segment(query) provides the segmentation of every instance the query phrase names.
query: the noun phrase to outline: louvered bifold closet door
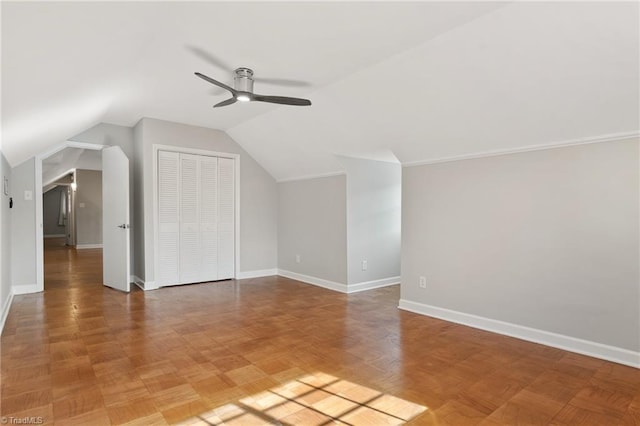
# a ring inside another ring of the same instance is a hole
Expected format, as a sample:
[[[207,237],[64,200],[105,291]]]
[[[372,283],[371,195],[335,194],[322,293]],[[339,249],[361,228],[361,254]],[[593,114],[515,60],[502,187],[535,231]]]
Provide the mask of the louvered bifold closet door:
[[[197,282],[201,281],[200,260],[200,215],[199,206],[200,202],[199,197],[200,191],[199,166],[199,156],[186,154],[180,154],[180,219],[179,282],[180,284]]]
[[[179,154],[174,152],[158,151],[158,260],[156,281],[159,286],[177,284],[179,279],[179,264],[178,260],[179,246]]]
[[[200,194],[200,235],[201,251],[200,255],[201,269],[201,274],[200,281],[213,281],[218,279],[218,167],[218,158],[202,156],[200,160],[200,174],[199,174],[201,193]]]
[[[234,159],[222,158],[218,158],[218,197],[219,197],[218,210],[218,279],[229,279],[235,276],[234,270],[235,248],[234,230],[235,226],[235,182]]]

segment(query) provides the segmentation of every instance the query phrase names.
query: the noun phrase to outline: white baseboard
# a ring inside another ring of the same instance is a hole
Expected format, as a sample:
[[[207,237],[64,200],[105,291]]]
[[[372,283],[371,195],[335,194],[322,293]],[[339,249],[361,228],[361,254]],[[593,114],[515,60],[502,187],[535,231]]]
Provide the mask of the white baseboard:
[[[0,335],[1,335],[12,303],[14,297],[14,293],[11,291],[7,300],[2,308],[2,310],[0,320]]]
[[[45,239],[50,238],[62,238],[67,236],[64,234],[46,234],[48,235],[44,235],[44,237]]]
[[[278,275],[288,278],[300,281],[306,283],[318,286],[343,293],[347,293],[348,288],[346,284],[339,283],[319,278],[297,273],[285,270],[278,269]]]
[[[36,293],[41,291],[43,290],[38,289],[38,288],[37,284],[34,284],[30,285],[16,285],[12,286],[12,292],[14,295],[18,295]]]
[[[342,283],[335,282],[286,270],[278,269],[277,271],[277,275],[307,283],[343,293],[349,294],[387,286],[398,284],[400,283],[400,278],[399,276],[347,285]]]
[[[400,299],[399,308],[408,311],[464,325],[545,345],[630,366],[640,369],[640,353],[625,349],[563,335],[487,318],[411,301]]]
[[[263,277],[270,276],[278,275],[278,270],[274,268],[274,269],[257,270],[251,271],[242,271],[238,273],[237,279],[246,279]]]
[[[77,249],[94,249],[103,248],[103,244],[78,244],[74,247]]]
[[[352,284],[348,284],[348,293],[352,293],[364,291],[393,285],[399,284],[401,280],[401,276],[392,277],[376,280],[364,282]]]
[[[154,281],[145,281],[135,275],[132,275],[131,278],[130,282],[134,283],[136,285],[140,288],[145,291],[147,291],[156,290],[160,288],[156,285]]]

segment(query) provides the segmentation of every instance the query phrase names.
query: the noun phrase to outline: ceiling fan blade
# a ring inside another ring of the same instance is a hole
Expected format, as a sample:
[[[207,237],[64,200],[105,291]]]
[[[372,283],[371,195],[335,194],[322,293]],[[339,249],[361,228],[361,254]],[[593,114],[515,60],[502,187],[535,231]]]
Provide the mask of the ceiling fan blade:
[[[220,96],[226,93],[227,93],[227,91],[219,87],[212,87],[207,93],[214,96]]]
[[[210,64],[222,69],[222,70],[230,72],[234,70],[226,63],[209,52],[203,49],[196,46],[190,45],[186,45],[185,47],[201,59]]]
[[[233,97],[219,103],[215,105],[214,104],[214,108],[219,107],[230,105],[235,103],[238,100],[234,97]]]
[[[254,94],[252,100],[255,101],[274,103],[279,104],[299,106],[307,106],[311,105],[311,101],[306,99],[288,97],[276,96],[270,96],[260,95]]]
[[[270,78],[254,77],[254,81],[260,83],[275,85],[279,86],[298,87],[310,87],[311,83],[305,81],[297,80],[286,79]]]
[[[222,83],[207,76],[198,72],[195,72],[195,75],[201,78],[210,83],[220,87],[227,90],[233,94],[233,96],[237,94],[236,90]]]

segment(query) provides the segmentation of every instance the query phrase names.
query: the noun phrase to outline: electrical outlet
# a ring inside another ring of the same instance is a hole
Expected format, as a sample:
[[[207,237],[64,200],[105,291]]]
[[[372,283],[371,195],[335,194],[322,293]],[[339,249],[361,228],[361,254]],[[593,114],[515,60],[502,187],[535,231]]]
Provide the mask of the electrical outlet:
[[[366,271],[368,266],[368,264],[367,260],[363,260],[362,263],[362,271]]]
[[[298,254],[296,254],[295,259],[296,263],[300,263],[301,261],[301,256]]]
[[[419,287],[425,289],[426,289],[426,277],[424,276],[420,276],[419,279]]]

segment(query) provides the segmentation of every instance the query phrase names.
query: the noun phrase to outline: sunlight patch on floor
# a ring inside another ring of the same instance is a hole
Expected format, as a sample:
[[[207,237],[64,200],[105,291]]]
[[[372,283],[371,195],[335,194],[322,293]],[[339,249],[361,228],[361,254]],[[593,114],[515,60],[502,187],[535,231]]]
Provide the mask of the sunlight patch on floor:
[[[323,373],[318,372],[306,375],[269,389],[214,409],[186,420],[180,425],[325,425],[334,423],[352,425],[400,425],[405,423],[426,410],[426,407]]]

